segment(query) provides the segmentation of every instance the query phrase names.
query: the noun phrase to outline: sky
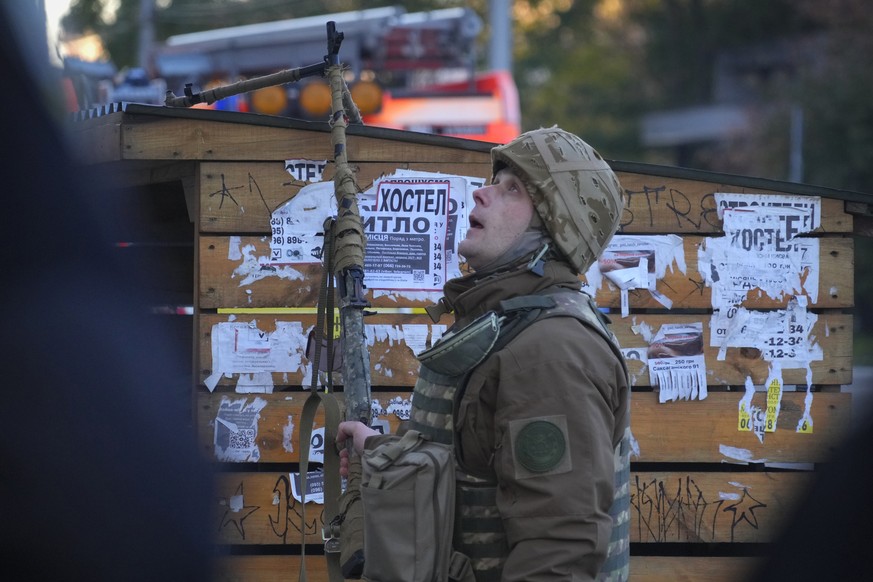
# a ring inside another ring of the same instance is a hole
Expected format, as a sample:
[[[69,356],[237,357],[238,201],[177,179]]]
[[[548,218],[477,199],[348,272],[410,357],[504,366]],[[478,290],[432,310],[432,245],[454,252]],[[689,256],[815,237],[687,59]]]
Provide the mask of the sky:
[[[49,54],[54,60],[56,53],[55,47],[60,19],[68,10],[72,0],[44,0],[47,20],[47,39],[49,46]]]

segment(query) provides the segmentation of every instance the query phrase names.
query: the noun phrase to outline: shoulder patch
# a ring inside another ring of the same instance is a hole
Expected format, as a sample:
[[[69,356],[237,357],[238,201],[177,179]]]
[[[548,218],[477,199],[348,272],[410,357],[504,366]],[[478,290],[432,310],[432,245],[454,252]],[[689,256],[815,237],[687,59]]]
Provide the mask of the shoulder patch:
[[[510,429],[516,478],[521,478],[562,473],[571,470],[566,417],[560,414],[559,416],[543,417],[516,420],[510,422]]]

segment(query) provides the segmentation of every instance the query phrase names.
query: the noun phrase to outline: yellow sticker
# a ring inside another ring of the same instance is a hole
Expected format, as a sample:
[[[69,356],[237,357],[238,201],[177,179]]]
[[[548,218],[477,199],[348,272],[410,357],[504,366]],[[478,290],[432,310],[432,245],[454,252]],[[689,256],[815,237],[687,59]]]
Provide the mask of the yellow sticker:
[[[767,404],[765,422],[765,432],[775,432],[781,400],[782,384],[780,378],[773,378],[768,386],[767,397]]]
[[[334,313],[334,319],[333,338],[336,339],[340,338],[342,333],[342,326],[340,314],[340,310],[335,308]]]
[[[813,424],[812,419],[808,417],[804,417],[799,424],[796,432],[800,433],[811,434],[813,433]]]
[[[745,402],[741,402],[739,407],[738,431],[752,431],[752,419],[750,413],[746,409]]]

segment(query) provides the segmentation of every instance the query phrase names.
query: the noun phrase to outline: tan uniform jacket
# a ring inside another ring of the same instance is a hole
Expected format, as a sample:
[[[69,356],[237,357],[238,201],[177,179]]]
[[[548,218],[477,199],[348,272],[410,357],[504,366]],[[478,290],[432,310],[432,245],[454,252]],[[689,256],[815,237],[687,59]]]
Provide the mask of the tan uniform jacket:
[[[574,318],[560,317],[535,322],[474,370],[461,397],[455,423],[461,466],[474,475],[495,477],[499,485],[497,502],[507,536],[510,553],[503,569],[503,581],[594,580],[605,559],[612,524],[608,513],[614,494],[614,451],[628,423],[628,388],[622,365],[599,334]],[[446,298],[454,310],[459,328],[498,305],[501,300],[561,288],[579,289],[578,279],[568,266],[560,262],[547,262],[543,278],[524,270],[478,280],[474,275],[451,281],[445,287]],[[559,456],[561,441],[569,454]]]

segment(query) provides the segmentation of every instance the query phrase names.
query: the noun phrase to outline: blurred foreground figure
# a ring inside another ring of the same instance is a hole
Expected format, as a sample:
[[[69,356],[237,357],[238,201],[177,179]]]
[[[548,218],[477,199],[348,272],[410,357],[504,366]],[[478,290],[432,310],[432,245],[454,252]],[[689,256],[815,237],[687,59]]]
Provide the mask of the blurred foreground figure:
[[[72,163],[60,129],[54,124],[60,114],[47,107],[47,64],[36,52],[15,41],[43,42],[44,32],[34,14],[33,1],[0,5],[0,68],[4,76],[0,100],[0,131],[5,143],[1,173],[5,204],[2,231],[5,276],[2,288],[3,322],[3,438],[0,448],[0,496],[4,504],[0,543],[4,568],[20,579],[113,581],[126,580],[208,580],[211,554],[209,516],[211,478],[205,463],[199,458],[182,402],[190,393],[184,339],[168,337],[157,328],[137,290],[130,287],[113,264],[109,242],[100,235],[114,217],[100,214],[101,196],[107,195],[100,178]]]
[[[751,578],[755,582],[769,582],[777,580],[790,580],[794,582],[809,582],[825,580],[842,581],[866,579],[864,572],[869,570],[869,539],[867,535],[873,513],[873,505],[868,488],[873,478],[873,462],[870,455],[870,446],[873,442],[873,421],[868,410],[861,409],[853,412],[865,415],[864,424],[841,444],[832,458],[816,471],[811,487],[798,501],[794,510],[786,519],[781,533],[769,554]]]

